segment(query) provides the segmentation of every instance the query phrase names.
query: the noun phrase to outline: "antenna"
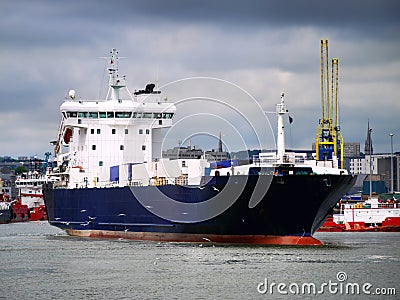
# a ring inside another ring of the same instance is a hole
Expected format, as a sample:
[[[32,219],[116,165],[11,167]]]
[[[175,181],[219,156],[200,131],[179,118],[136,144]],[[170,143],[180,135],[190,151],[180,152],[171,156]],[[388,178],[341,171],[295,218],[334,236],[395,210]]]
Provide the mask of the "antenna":
[[[156,90],[159,90],[159,65],[157,64],[155,77],[156,85]]]
[[[98,57],[105,60],[105,64],[104,71],[102,78],[99,94],[99,100],[101,97],[101,92],[103,85],[106,69],[109,74],[109,88],[107,93],[106,100],[108,99],[110,94],[111,89],[111,96],[113,100],[119,100],[119,89],[126,86],[125,83],[125,76],[119,77],[119,59],[126,58],[128,57],[121,57],[118,55],[119,53],[116,48],[112,48],[110,52],[110,57]]]
[[[109,85],[111,89],[111,99],[114,100],[121,100],[119,96],[119,89],[126,86],[125,81],[125,76],[119,77],[119,68],[118,64],[119,60],[118,52],[114,47],[110,52],[110,61],[108,70],[109,72]]]

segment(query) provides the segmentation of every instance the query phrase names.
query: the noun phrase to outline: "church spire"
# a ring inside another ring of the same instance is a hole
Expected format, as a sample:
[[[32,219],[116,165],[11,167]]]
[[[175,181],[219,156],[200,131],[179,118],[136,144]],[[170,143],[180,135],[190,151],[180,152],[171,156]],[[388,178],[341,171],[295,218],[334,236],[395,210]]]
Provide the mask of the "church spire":
[[[365,155],[372,155],[373,153],[372,139],[371,134],[372,129],[370,129],[369,120],[368,121],[367,138],[366,138],[364,151]]]

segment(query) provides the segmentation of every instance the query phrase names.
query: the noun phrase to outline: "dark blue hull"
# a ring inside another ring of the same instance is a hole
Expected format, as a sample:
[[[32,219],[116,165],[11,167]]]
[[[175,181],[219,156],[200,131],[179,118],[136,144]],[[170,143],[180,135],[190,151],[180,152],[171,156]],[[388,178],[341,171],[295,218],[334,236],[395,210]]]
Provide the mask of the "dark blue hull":
[[[192,187],[173,185],[138,187],[91,188],[81,189],[54,189],[51,184],[45,186],[43,190],[49,223],[65,230],[71,234],[84,236],[125,237],[137,239],[185,241],[198,241],[207,240],[223,242],[269,243],[266,238],[288,236],[304,237],[311,236],[323,223],[330,210],[354,183],[355,177],[348,175],[275,176],[269,175],[254,176],[208,177],[208,182],[198,187]]]

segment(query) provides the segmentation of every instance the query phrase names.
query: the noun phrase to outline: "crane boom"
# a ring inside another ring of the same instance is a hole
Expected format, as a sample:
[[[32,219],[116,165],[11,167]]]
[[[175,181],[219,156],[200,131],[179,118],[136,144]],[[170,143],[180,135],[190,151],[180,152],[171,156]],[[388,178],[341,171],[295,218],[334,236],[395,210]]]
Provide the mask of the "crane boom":
[[[321,81],[321,91],[322,113],[322,119],[323,121],[329,118],[329,105],[330,101],[329,96],[329,78],[328,55],[328,40],[321,40],[321,55],[320,59],[321,67],[320,65]]]
[[[342,135],[340,131],[339,118],[338,81],[339,83],[338,62],[339,62],[338,58],[332,58],[331,71],[329,67],[328,54],[328,40],[324,39],[321,42],[321,52],[320,61],[321,91],[322,117],[319,122],[316,134],[316,154],[317,160],[324,161],[333,160],[335,155],[338,160],[338,166],[343,169],[344,163],[344,144]]]
[[[338,95],[339,89],[339,58],[332,58],[332,82],[331,91],[332,99],[333,111],[334,129],[336,133],[336,145],[335,154],[339,160],[339,164],[340,168],[344,168],[344,142],[342,134],[340,129],[339,118],[339,93]]]
[[[338,67],[339,59],[337,58],[332,58],[332,79],[331,90],[333,110],[332,118],[334,121],[334,127],[340,126],[339,125],[339,115],[338,90]]]

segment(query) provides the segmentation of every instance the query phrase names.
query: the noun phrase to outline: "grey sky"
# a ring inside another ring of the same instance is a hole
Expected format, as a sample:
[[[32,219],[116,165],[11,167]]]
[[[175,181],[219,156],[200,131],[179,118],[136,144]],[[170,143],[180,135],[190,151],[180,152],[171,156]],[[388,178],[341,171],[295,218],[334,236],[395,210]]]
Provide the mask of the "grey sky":
[[[345,141],[360,142],[363,148],[369,118],[373,133],[374,151],[379,152],[390,152],[389,133],[394,133],[394,151],[400,151],[400,105],[398,88],[400,84],[400,1],[392,1],[192,1],[3,1],[0,23],[0,155],[37,155],[43,158],[43,153],[52,149],[48,142],[55,139],[60,118],[59,107],[70,88],[74,88],[82,98],[95,99],[100,95],[105,96],[104,61],[98,57],[106,56],[111,48],[117,48],[121,56],[128,57],[120,61],[121,73],[127,75],[128,86],[131,90],[141,88],[147,83],[158,79],[160,85],[183,78],[195,76],[209,76],[233,82],[253,95],[264,110],[273,110],[281,91],[286,92],[286,102],[294,120],[288,139],[289,147],[310,149],[321,113],[319,71],[319,44],[321,38],[329,38],[329,57],[339,57],[340,87],[340,110],[341,126]],[[241,99],[235,97],[233,91],[229,91],[230,101],[240,106]],[[175,96],[170,86],[168,97]]]

